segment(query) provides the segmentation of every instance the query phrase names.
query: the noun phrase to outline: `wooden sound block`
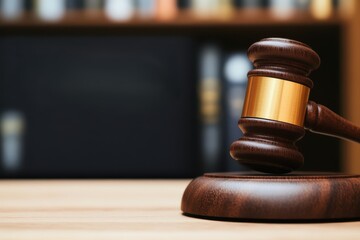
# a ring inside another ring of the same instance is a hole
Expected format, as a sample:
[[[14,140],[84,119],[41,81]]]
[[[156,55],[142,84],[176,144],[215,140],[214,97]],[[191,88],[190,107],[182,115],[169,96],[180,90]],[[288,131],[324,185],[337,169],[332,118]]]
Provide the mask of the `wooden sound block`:
[[[195,179],[189,184],[184,193],[182,199],[181,210],[187,215],[198,217],[256,221],[304,221],[308,220],[325,221],[334,221],[355,219],[360,217],[360,175],[349,175],[333,173],[311,172],[296,172],[285,175],[275,175],[256,173],[248,173],[238,172],[236,173],[208,173]]]

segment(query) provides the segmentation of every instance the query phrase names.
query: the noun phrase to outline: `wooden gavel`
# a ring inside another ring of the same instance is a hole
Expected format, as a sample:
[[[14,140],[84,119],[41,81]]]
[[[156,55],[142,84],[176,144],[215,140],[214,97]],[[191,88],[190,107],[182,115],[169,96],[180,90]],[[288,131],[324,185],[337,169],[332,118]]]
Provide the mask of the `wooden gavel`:
[[[248,56],[255,68],[248,73],[248,85],[242,115],[238,124],[243,133],[242,137],[231,145],[230,150],[231,156],[240,163],[258,171],[269,173],[287,173],[299,168],[303,165],[304,161],[303,155],[299,152],[295,144],[299,140],[304,136],[306,130],[317,133],[360,142],[360,128],[353,125],[324,106],[308,100],[313,81],[307,76],[320,65],[320,58],[317,53],[305,44],[293,40],[278,38],[267,38],[252,44],[248,50]]]

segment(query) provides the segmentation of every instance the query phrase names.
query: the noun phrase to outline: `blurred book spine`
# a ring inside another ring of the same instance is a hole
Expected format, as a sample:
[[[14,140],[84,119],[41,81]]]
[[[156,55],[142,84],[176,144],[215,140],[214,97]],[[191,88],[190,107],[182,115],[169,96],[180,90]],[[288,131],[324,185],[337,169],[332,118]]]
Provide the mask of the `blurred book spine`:
[[[270,5],[272,14],[276,17],[285,19],[291,17],[293,14],[296,7],[296,0],[270,0]]]
[[[79,10],[84,9],[84,1],[82,0],[66,0],[66,9],[71,11],[72,10]]]
[[[101,10],[103,8],[104,2],[103,0],[84,0],[84,9],[89,10]]]
[[[84,4],[84,8],[88,10],[101,10],[104,6],[104,1],[102,0],[85,0]]]
[[[239,139],[242,134],[238,127],[237,123],[241,116],[243,107],[243,104],[246,92],[247,80],[247,73],[252,69],[252,65],[248,59],[245,51],[243,52],[237,52],[231,53],[224,59],[223,70],[223,76],[225,101],[225,125],[226,131],[225,135],[226,141],[226,146],[230,146],[235,140]],[[226,157],[225,171],[234,171],[245,168],[241,167],[235,160],[233,160],[228,153]]]
[[[25,126],[24,116],[20,112],[11,110],[3,113],[0,120],[1,130],[2,157],[2,166],[5,171],[9,172],[13,172],[17,171],[21,168],[23,151],[23,146],[24,124]]]
[[[154,18],[156,13],[156,0],[137,0],[137,14],[139,18],[147,19],[152,18]]]
[[[32,11],[34,6],[33,5],[34,1],[33,3],[33,0],[25,0],[24,9],[24,10],[28,12]]]
[[[205,18],[214,17],[217,11],[218,7],[218,2],[215,0],[192,0],[191,3],[191,10],[195,16]]]
[[[231,18],[233,16],[234,10],[233,0],[218,0],[217,12],[217,16],[220,18],[226,18],[224,19]]]
[[[220,166],[222,144],[221,143],[222,136],[221,129],[221,78],[220,74],[221,54],[220,49],[215,45],[210,44],[202,47],[199,56],[199,68],[200,76],[198,89],[199,91],[201,134],[200,132],[201,139],[201,154],[203,169],[206,172],[217,171]]]
[[[52,1],[46,0],[36,0],[35,3],[35,10],[37,17],[38,17],[43,20],[48,21],[55,21],[60,20],[64,16],[66,9],[66,1],[64,0],[50,0]]]
[[[83,7],[85,14],[89,17],[96,17],[100,14],[98,13],[102,13],[103,8],[104,4],[104,1],[102,0],[84,0]]]
[[[235,7],[245,9],[252,9],[268,7],[266,6],[268,5],[266,0],[235,0],[234,3]]]
[[[14,20],[20,18],[22,15],[25,7],[24,0],[2,0],[0,3],[1,13],[2,17],[7,20]]]
[[[321,20],[329,18],[332,13],[333,9],[333,1],[331,0],[312,0],[310,6],[310,10],[313,16],[318,19],[322,19]]]
[[[11,20],[21,18],[23,11],[34,11],[41,20],[48,21],[60,20],[65,15],[66,11],[71,12],[71,18],[75,14],[90,13],[94,16],[102,16],[103,12],[109,19],[117,21],[125,21],[133,19],[153,20],[154,19],[168,21],[176,18],[180,12],[192,13],[192,17],[219,20],[231,21],[237,15],[244,14],[251,18],[253,13],[257,10],[261,9],[265,10],[265,16],[269,13],[276,18],[285,20],[289,18],[296,18],[298,12],[307,13],[311,14],[315,18],[321,20],[328,19],[334,11],[339,13],[341,17],[348,18],[352,16],[356,0],[0,0],[1,15],[3,19]],[[185,15],[179,14],[185,18],[190,15]]]
[[[309,9],[310,1],[311,0],[297,0],[296,3],[296,8],[299,10],[303,11],[307,11]]]
[[[135,4],[134,0],[105,0],[105,7],[104,5],[106,15],[109,19],[117,21],[124,21],[133,18],[135,11]]]
[[[190,4],[190,0],[179,0],[177,1],[177,5],[180,11],[181,10],[187,10],[189,9],[191,5]]]
[[[156,3],[156,18],[159,20],[168,20],[172,19],[176,17],[178,13],[178,9],[177,2],[176,0],[157,0]]]

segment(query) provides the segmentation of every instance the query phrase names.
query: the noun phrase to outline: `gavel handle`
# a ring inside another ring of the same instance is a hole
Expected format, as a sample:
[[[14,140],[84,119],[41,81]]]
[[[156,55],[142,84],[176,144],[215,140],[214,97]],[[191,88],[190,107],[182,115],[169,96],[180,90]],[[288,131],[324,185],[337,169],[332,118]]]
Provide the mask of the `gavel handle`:
[[[360,128],[354,125],[347,120],[341,117],[326,107],[322,105],[316,103],[310,100],[307,105],[305,121],[304,125],[306,129],[312,132],[336,137],[354,141],[360,143]]]

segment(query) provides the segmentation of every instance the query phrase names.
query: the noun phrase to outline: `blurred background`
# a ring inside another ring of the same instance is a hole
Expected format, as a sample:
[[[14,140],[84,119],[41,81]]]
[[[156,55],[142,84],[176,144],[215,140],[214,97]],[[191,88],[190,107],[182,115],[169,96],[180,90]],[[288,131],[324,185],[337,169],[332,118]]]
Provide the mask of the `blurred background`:
[[[246,170],[229,157],[229,145],[242,135],[236,124],[241,114],[247,81],[247,73],[252,67],[246,56],[247,47],[265,37],[283,37],[303,41],[317,51],[323,61],[321,67],[310,76],[315,81],[310,98],[345,116],[360,126],[360,2],[353,0],[123,0],[0,0],[0,115],[1,151],[0,178],[187,178],[211,171],[235,171]],[[360,172],[360,146],[327,137],[307,134],[298,144],[305,157],[305,170]]]

